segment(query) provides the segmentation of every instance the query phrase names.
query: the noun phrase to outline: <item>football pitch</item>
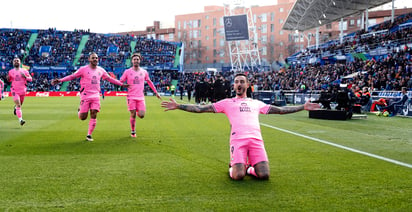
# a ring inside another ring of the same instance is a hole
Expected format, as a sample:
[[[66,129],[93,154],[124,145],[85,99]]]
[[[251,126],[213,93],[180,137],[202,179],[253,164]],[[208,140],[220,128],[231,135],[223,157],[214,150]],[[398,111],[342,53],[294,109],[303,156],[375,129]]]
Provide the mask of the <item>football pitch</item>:
[[[27,122],[22,128],[13,114],[13,103],[10,97],[0,102],[0,211],[249,211],[412,211],[412,119],[400,117],[379,117],[370,113],[367,119],[356,119],[344,121],[309,119],[307,111],[286,115],[260,115],[262,133],[270,163],[271,175],[269,181],[259,181],[247,175],[243,181],[232,181],[228,175],[230,125],[225,115],[208,113],[198,114],[181,111],[165,111],[160,106],[160,100],[146,96],[147,110],[145,118],[136,120],[137,138],[130,138],[129,114],[124,97],[106,97],[102,104],[92,142],[85,142],[89,119],[81,122],[77,116],[79,97],[27,97],[23,106],[23,117]]]

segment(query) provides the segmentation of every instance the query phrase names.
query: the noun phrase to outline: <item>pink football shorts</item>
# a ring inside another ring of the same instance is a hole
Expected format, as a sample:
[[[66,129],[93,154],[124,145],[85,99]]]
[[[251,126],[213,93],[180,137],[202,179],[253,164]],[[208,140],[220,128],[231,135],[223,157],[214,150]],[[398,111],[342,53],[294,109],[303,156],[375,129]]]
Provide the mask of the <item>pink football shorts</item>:
[[[96,111],[100,112],[100,98],[91,98],[87,99],[81,100],[79,110],[80,113],[86,113],[90,110],[98,110]]]
[[[25,97],[25,92],[24,94],[20,94],[13,91],[12,93],[13,99],[14,102],[18,100],[20,100],[20,104],[23,104]]]
[[[130,111],[134,110],[139,111],[146,111],[145,100],[139,100],[131,99],[127,99],[128,109]]]
[[[248,138],[250,139],[235,139],[230,141],[230,165],[232,166],[235,164],[240,163],[245,164],[249,164],[253,166],[257,163],[264,161],[268,161],[268,159],[263,140],[252,138]]]

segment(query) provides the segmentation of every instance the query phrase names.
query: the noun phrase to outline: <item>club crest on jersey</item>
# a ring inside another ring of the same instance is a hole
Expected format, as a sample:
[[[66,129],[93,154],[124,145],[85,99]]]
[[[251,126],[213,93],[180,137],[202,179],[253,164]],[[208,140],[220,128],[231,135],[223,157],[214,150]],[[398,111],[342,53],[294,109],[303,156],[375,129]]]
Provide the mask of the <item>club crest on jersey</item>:
[[[240,110],[240,112],[251,112],[251,108],[246,104],[248,103],[242,102],[239,108]]]

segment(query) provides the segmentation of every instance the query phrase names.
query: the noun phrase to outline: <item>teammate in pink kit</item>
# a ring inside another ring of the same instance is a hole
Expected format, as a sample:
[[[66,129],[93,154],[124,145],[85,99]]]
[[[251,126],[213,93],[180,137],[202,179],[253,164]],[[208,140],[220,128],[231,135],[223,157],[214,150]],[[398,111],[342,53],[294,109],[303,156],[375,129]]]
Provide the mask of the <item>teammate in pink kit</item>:
[[[17,57],[13,59],[13,66],[14,68],[9,71],[7,77],[9,82],[11,82],[11,93],[13,97],[13,100],[15,104],[15,115],[18,117],[20,125],[23,126],[26,122],[23,118],[22,112],[21,108],[24,101],[27,89],[27,82],[31,82],[32,81],[32,77],[30,75],[28,71],[20,67],[21,63],[20,59]]]
[[[80,81],[81,88],[80,93],[80,105],[78,115],[80,120],[86,120],[90,110],[90,117],[88,131],[86,138],[89,141],[93,141],[92,134],[95,128],[97,121],[97,114],[100,110],[100,83],[101,79],[106,80],[112,83],[120,86],[127,87],[128,85],[124,85],[118,80],[112,78],[102,67],[98,66],[98,56],[95,52],[89,54],[89,65],[84,66],[80,68],[72,74],[67,76],[60,79],[55,79],[52,81],[52,85],[62,82],[66,81],[70,81],[77,78],[81,78]]]
[[[121,76],[120,81],[129,85],[128,89],[127,100],[128,109],[130,112],[131,137],[136,137],[136,132],[135,128],[136,120],[136,110],[137,112],[137,116],[142,119],[144,118],[146,110],[145,101],[144,90],[144,86],[145,80],[149,86],[155,94],[157,98],[161,100],[161,98],[156,89],[152,81],[150,80],[148,72],[144,69],[140,67],[141,55],[138,53],[134,53],[131,58],[133,66],[130,68],[124,71],[123,75]]]
[[[207,105],[179,104],[172,99],[169,101],[164,101],[160,104],[167,110],[179,109],[190,112],[199,113],[207,112],[214,113],[224,113],[228,118],[231,125],[230,146],[230,163],[229,174],[232,179],[237,180],[242,180],[247,173],[260,179],[269,180],[269,163],[261,133],[259,121],[259,114],[284,114],[297,112],[303,110],[315,110],[320,108],[319,104],[307,102],[303,105],[297,106],[289,106],[279,107],[266,104],[258,100],[247,98],[246,92],[249,84],[246,74],[238,73],[234,79],[234,88],[236,92],[236,97],[224,99],[215,103]]]
[[[3,98],[3,94],[4,86],[4,82],[1,78],[0,81],[0,102]]]

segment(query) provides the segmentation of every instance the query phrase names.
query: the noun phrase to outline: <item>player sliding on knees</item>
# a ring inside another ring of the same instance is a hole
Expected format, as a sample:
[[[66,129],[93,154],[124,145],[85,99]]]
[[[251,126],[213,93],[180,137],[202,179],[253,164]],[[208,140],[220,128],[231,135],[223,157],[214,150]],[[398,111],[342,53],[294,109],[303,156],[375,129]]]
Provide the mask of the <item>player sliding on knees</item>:
[[[210,113],[224,113],[228,118],[231,125],[230,144],[230,154],[229,175],[234,180],[242,180],[246,174],[252,175],[259,179],[265,180],[269,179],[270,172],[269,169],[269,162],[261,133],[259,121],[259,114],[284,114],[293,113],[304,110],[315,110],[320,109],[320,104],[307,102],[303,105],[297,106],[289,106],[279,107],[263,103],[262,101],[248,98],[246,93],[249,83],[247,76],[242,73],[238,73],[234,79],[234,88],[236,92],[236,97],[232,98],[227,98],[212,104],[206,105],[180,104],[173,100],[161,102],[162,107],[166,108],[165,111],[178,109],[190,112],[197,113],[209,112]]]
[[[88,58],[89,64],[82,67],[72,74],[67,76],[60,79],[56,79],[52,80],[52,85],[63,82],[72,80],[77,78],[81,78],[80,81],[81,88],[80,91],[80,97],[81,99],[78,114],[79,119],[86,120],[90,111],[90,119],[89,123],[88,132],[86,138],[87,141],[93,141],[92,134],[96,126],[97,120],[97,114],[100,110],[100,83],[101,79],[106,80],[114,84],[125,87],[129,86],[126,84],[122,84],[120,81],[110,77],[108,73],[102,67],[98,66],[98,56],[95,52],[90,53]]]

